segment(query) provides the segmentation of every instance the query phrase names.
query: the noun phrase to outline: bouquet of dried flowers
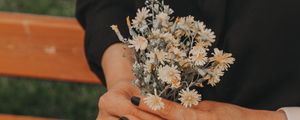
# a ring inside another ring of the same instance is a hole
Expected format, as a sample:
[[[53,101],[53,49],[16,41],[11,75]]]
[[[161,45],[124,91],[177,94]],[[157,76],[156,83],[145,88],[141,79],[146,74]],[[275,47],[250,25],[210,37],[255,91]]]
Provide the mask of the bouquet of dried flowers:
[[[195,88],[200,87],[204,87],[206,82],[208,85],[215,86],[220,81],[220,77],[224,75],[224,71],[227,71],[230,66],[235,60],[230,53],[226,53],[217,48],[209,49],[214,42],[216,37],[211,29],[206,28],[205,24],[202,22],[194,20],[194,16],[180,17],[175,18],[170,15],[174,12],[169,6],[164,4],[164,1],[154,0],[146,0],[145,4],[146,6],[138,10],[135,17],[132,21],[127,16],[127,23],[131,37],[132,38],[124,38],[119,31],[117,25],[112,25],[111,27],[115,32],[119,40],[128,45],[133,51],[133,57],[135,61],[133,65],[133,72],[137,80],[133,80],[133,84],[139,88],[142,94],[146,96],[144,102],[153,110],[158,110],[163,108],[164,104],[161,99],[163,98],[180,103],[186,107],[190,107],[193,105],[197,105],[201,100],[201,95]]]

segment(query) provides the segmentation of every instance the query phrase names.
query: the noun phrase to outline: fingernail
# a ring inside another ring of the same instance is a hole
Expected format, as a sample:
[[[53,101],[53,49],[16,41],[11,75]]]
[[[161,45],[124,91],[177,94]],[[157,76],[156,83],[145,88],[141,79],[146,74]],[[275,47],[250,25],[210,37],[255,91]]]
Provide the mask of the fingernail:
[[[132,104],[133,104],[137,106],[139,106],[140,102],[140,98],[135,96],[134,95],[131,99]]]
[[[120,119],[118,120],[130,120],[128,118],[124,117],[120,117]]]

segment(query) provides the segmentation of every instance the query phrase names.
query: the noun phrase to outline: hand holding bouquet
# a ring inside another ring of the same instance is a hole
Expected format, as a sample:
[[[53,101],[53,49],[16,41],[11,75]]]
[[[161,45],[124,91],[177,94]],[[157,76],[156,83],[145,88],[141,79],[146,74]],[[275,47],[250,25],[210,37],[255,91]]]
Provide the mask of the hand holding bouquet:
[[[226,53],[216,48],[210,48],[215,41],[215,36],[213,31],[205,26],[203,22],[194,20],[194,16],[180,17],[175,18],[171,16],[173,11],[169,6],[164,4],[164,1],[154,0],[146,0],[145,4],[146,6],[138,10],[135,18],[131,20],[127,16],[127,23],[131,37],[129,38],[124,38],[119,31],[117,25],[113,25],[111,26],[117,35],[120,41],[128,45],[129,48],[132,48],[134,58],[133,71],[136,77],[132,84],[138,87],[143,95],[147,96],[144,101],[153,110],[163,109],[164,105],[162,98],[181,103],[184,107],[190,107],[193,105],[197,105],[201,100],[201,95],[195,88],[205,87],[207,85],[215,86],[220,81],[220,77],[224,75],[224,71],[227,71],[230,66],[235,60],[230,53]]]

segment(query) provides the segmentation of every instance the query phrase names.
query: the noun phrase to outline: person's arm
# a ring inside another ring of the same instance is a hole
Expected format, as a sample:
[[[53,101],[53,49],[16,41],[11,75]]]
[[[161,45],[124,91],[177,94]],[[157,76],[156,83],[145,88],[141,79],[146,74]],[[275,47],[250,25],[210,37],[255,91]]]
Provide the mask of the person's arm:
[[[101,61],[105,50],[111,45],[115,43],[119,42],[117,37],[110,27],[113,24],[118,24],[120,31],[124,37],[128,37],[128,32],[125,18],[128,16],[133,16],[135,13],[136,4],[135,0],[77,0],[76,7],[76,17],[79,22],[83,28],[85,33],[85,40],[84,44],[85,50],[85,54],[90,67],[93,72],[97,75],[104,85],[106,85],[105,75],[103,72],[103,68],[101,65]]]
[[[136,95],[141,94],[137,87],[133,86],[131,81],[135,78],[131,69],[132,67],[131,52],[126,45],[119,43],[112,45],[106,49],[104,55],[103,55],[101,64],[104,71],[107,83],[108,92],[101,96],[99,102],[99,110],[100,108],[99,114],[97,120],[115,119],[116,120],[119,118],[125,119],[124,116],[128,119],[135,120],[143,119],[156,120],[162,120],[161,118],[155,115],[139,110],[133,106],[130,102],[130,97]]]
[[[129,49],[124,49],[125,46],[118,42],[118,38],[117,37],[110,27],[113,24],[117,24],[124,37],[128,37],[127,25],[125,20],[126,16],[130,15],[135,14],[135,5],[137,1],[141,2],[142,0],[77,0],[76,17],[84,29],[85,33],[85,51],[87,59],[91,69],[100,79],[105,86],[107,84],[108,90],[105,94],[100,97],[99,104],[99,111],[98,115],[97,120],[115,120],[126,117],[132,120],[137,119],[141,119],[162,120],[162,119],[154,115],[139,110],[133,106],[130,102],[130,97],[139,94],[139,90],[130,83],[134,79],[133,75],[131,71],[131,66],[130,53]]]
[[[116,43],[116,44],[111,45],[105,52],[102,58],[102,68],[103,68],[107,83],[107,88],[109,89],[118,82],[120,82],[120,80],[125,81],[129,81],[129,82],[135,78],[133,74],[131,69],[132,67],[132,62],[134,62],[130,59],[131,57],[131,53],[129,49],[126,45],[120,43]]]

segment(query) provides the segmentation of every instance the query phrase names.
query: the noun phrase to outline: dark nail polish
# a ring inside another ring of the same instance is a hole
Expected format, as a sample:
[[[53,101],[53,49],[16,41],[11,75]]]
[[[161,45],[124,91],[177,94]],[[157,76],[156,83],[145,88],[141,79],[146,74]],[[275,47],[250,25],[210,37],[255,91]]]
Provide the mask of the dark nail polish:
[[[128,118],[124,117],[120,117],[120,119],[118,120],[130,120]]]
[[[137,106],[139,106],[140,102],[140,98],[135,96],[134,95],[131,99],[132,104],[133,104]]]

